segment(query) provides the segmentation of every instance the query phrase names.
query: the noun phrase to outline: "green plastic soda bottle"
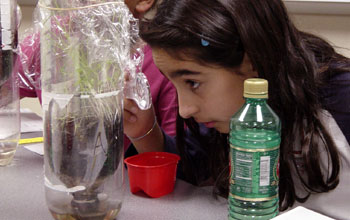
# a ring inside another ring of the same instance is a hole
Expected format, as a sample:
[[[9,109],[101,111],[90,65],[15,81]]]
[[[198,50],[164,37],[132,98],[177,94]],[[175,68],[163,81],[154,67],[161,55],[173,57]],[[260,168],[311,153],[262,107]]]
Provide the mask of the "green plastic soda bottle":
[[[268,81],[263,79],[255,78],[245,80],[244,85],[244,94],[245,102],[238,112],[231,118],[229,139],[230,145],[230,163],[231,167],[230,180],[229,205],[229,219],[237,219],[241,220],[248,219],[270,219],[274,217],[278,214],[279,204],[278,190],[279,176],[279,149],[281,138],[280,134],[281,124],[278,117],[267,103],[268,95]]]

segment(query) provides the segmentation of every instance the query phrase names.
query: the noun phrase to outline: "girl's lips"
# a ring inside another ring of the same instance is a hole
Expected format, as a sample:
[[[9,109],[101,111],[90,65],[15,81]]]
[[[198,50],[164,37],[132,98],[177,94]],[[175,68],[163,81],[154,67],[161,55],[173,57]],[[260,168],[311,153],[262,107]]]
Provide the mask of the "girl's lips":
[[[215,124],[215,122],[205,122],[207,123],[202,123],[208,128],[213,128]]]

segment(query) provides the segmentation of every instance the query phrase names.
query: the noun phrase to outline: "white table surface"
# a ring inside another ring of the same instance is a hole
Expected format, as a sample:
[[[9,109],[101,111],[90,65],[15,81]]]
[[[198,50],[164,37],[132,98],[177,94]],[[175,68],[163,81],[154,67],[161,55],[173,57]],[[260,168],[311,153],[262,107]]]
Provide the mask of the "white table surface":
[[[149,198],[142,194],[135,195],[130,192],[127,186],[121,212],[117,215],[117,220],[187,220],[195,220],[199,219],[204,220],[227,219],[227,200],[220,198],[217,201],[212,195],[211,187],[199,188],[180,180],[177,180],[174,191],[170,194],[159,198]],[[48,210],[45,201],[43,173],[43,157],[20,146],[19,145],[12,164],[6,167],[0,167],[0,220],[24,220],[28,219],[43,220],[53,219]]]

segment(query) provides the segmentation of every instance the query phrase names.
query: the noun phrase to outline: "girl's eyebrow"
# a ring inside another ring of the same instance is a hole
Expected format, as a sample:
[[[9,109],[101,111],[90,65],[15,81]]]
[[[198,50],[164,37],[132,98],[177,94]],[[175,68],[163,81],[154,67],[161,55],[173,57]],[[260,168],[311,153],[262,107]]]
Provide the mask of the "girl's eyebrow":
[[[196,75],[200,74],[200,72],[184,69],[180,69],[175,71],[174,71],[169,74],[169,77],[173,78],[180,77],[184,75]]]

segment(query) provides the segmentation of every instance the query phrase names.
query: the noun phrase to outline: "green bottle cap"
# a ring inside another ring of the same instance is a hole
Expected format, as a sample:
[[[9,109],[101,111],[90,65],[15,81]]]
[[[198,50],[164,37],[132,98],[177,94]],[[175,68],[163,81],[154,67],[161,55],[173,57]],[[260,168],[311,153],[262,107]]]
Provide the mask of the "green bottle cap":
[[[268,81],[264,79],[258,78],[249,78],[251,79],[246,79],[244,82],[244,92],[243,96],[247,98],[268,98]]]

